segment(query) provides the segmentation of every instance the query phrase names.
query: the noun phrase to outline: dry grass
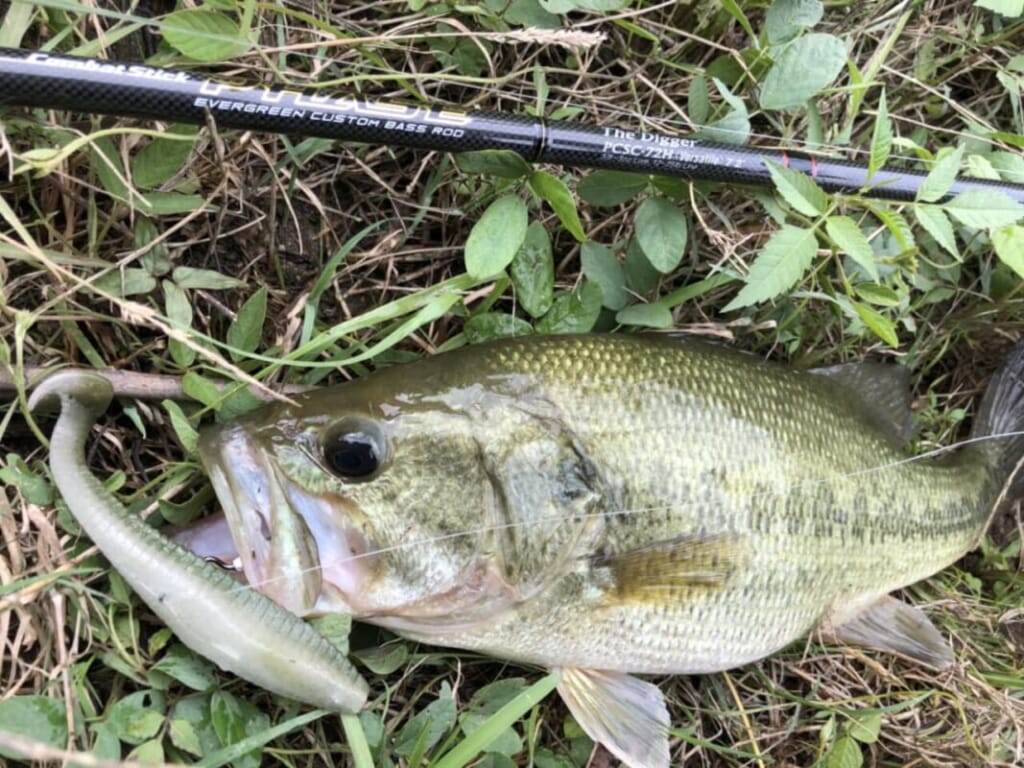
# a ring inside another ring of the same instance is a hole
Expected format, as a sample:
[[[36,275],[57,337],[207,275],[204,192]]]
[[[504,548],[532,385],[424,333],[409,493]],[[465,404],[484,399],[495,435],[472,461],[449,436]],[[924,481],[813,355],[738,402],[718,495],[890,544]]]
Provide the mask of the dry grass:
[[[24,231],[0,222],[0,352],[19,393],[0,414],[6,506],[0,510],[0,698],[40,693],[64,703],[71,751],[96,749],[100,761],[129,757],[130,743],[109,740],[111,714],[133,691],[154,690],[168,707],[194,693],[150,669],[166,652],[167,635],[89,546],[61,505],[55,509],[36,428],[23,414],[24,366],[84,365],[172,375],[238,369],[275,386],[357,376],[366,366],[334,370],[339,352],[382,339],[390,323],[364,328],[310,358],[320,369],[231,360],[202,339],[224,339],[243,302],[262,286],[269,296],[260,353],[281,359],[302,346],[304,309],[328,259],[367,224],[377,224],[335,272],[319,302],[317,319],[324,329],[460,274],[468,230],[505,182],[461,173],[445,155],[390,147],[350,146],[207,128],[183,167],[162,186],[201,195],[210,209],[152,218],[110,197],[96,150],[76,151],[46,173],[2,173],[0,191]],[[675,754],[688,765],[843,765],[842,750],[870,765],[1019,765],[1024,763],[1024,582],[1020,575],[1020,514],[1014,509],[996,522],[984,550],[909,592],[953,640],[958,665],[939,675],[885,656],[807,643],[762,663],[718,675],[664,680],[678,732]],[[605,36],[585,49],[497,34],[486,12],[445,5],[434,18],[394,1],[370,4],[288,2],[257,11],[261,49],[209,68],[247,82],[287,82],[403,99],[416,92],[434,104],[518,111],[538,105],[537,70],[546,76],[546,109],[571,105],[589,122],[685,130],[691,81],[723,56],[744,69],[749,38],[717,3],[640,2],[618,13],[572,15],[573,29]],[[964,246],[964,262],[926,270],[936,301],[917,285],[898,311],[900,346],[891,350],[814,294],[835,291],[836,260],[824,255],[791,296],[726,315],[735,286],[713,289],[673,309],[674,327],[730,340],[741,348],[803,365],[867,357],[900,357],[913,364],[927,441],[950,442],[965,433],[957,408],[970,413],[999,357],[1022,333],[1020,281],[985,249]],[[1012,107],[995,72],[1006,64],[1022,22],[1001,23],[966,0],[909,5],[887,2],[832,4],[819,28],[847,39],[853,60],[864,70],[905,12],[907,22],[878,68],[896,133],[930,149],[955,146],[975,123],[1012,131]],[[160,496],[166,516],[204,506],[209,494],[159,404],[134,400],[103,419],[91,449],[91,466],[100,477],[116,477],[122,497],[140,507]],[[692,231],[683,264],[659,282],[658,297],[727,268],[742,272],[775,227],[751,189],[682,187]],[[449,684],[462,706],[488,681],[526,673],[485,659],[408,645],[409,660],[390,673],[371,677],[375,701],[369,718],[393,736]],[[815,103],[820,115],[752,113],[754,143],[800,148],[816,131],[827,146],[848,136],[847,156],[865,159],[877,98],[852,111],[846,75]],[[180,331],[201,356],[170,349],[162,284],[126,300],[90,286],[158,259],[239,278],[241,288],[190,288],[191,324]],[[63,35],[59,51],[89,44],[110,58],[137,60],[155,54],[158,39],[145,27],[124,36],[128,5],[111,17],[83,11],[38,10],[19,44],[32,49]],[[18,168],[26,152],[111,126],[151,127],[137,121],[3,107],[4,167]],[[326,717],[271,740],[261,761],[268,765],[347,765],[339,723]],[[561,704],[551,698],[518,727],[528,743],[558,755],[536,765],[609,764],[567,725]],[[459,341],[466,313],[460,310],[416,329],[375,363],[430,353]],[[604,243],[624,242],[632,233],[635,202],[609,209],[578,203],[587,236]],[[578,246],[547,207],[530,212],[553,233],[557,286],[570,288],[581,280]],[[433,51],[440,20],[459,30],[453,40],[479,53],[480,74],[468,75],[446,67]],[[293,707],[218,673],[218,683],[280,724],[298,713]],[[143,756],[191,762],[169,733],[170,719],[138,743]],[[470,292],[461,306],[517,312],[513,291],[485,284]],[[116,157],[135,157],[149,139],[132,129],[110,140]],[[352,643],[367,649],[381,641],[377,631],[359,627]],[[352,40],[330,40],[308,21],[330,22]],[[899,258],[932,264],[938,250],[924,246]],[[174,4],[156,1],[132,7],[132,13],[167,13]],[[749,84],[764,75],[753,66],[739,92],[754,105]],[[67,755],[37,743],[39,759],[58,762]],[[489,766],[528,765],[525,751]],[[759,29],[764,10],[740,3]],[[579,171],[550,169],[576,183]]]

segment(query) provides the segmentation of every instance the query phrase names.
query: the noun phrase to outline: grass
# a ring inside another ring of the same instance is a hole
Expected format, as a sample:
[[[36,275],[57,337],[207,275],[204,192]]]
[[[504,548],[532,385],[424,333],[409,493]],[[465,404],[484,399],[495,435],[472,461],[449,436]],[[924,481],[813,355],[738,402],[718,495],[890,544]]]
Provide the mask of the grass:
[[[337,765],[464,764],[491,735],[497,739],[479,765],[599,766],[608,764],[553,697],[531,699],[544,674],[468,654],[423,647],[356,626],[350,642],[372,685],[370,709],[345,722],[298,707],[226,676],[178,645],[84,541],[50,485],[37,428],[22,412],[27,366],[107,366],[174,377],[204,406],[132,399],[106,416],[91,448],[91,465],[129,503],[177,523],[208,507],[211,496],[190,452],[197,423],[252,407],[251,395],[218,396],[212,383],[319,384],[505,333],[674,327],[800,366],[867,358],[897,360],[912,367],[923,429],[920,449],[961,438],[989,374],[1023,328],[1021,212],[992,198],[971,213],[943,203],[890,204],[855,195],[821,196],[781,173],[778,192],[525,167],[502,157],[470,157],[210,129],[163,134],[148,122],[2,107],[4,175],[0,183],[0,354],[17,393],[0,414],[0,470],[7,500],[0,514],[0,694],[4,727],[20,722],[22,752],[53,763],[74,753],[81,766],[137,760],[221,765]],[[0,44],[191,67],[251,82],[276,82],[442,105],[533,112],[607,124],[688,132],[705,125],[727,138],[929,170],[933,194],[953,167],[988,176],[1024,168],[1019,41],[1024,22],[969,3],[831,3],[807,30],[787,23],[782,3],[636,2],[621,9],[544,16],[538,3],[216,3],[201,17],[163,16],[186,4],[102,4],[104,11],[63,1],[13,4],[0,23]],[[1012,765],[1024,762],[1024,607],[1019,514],[1013,509],[994,524],[981,550],[908,592],[953,639],[958,666],[940,675],[883,655],[806,643],[729,673],[662,680],[675,725],[672,754],[687,765]],[[842,41],[842,65],[829,83],[811,82],[826,58],[802,59],[773,92],[782,41],[826,33]],[[470,236],[490,205],[515,197],[493,234],[528,245],[489,275],[495,252],[473,250]],[[574,48],[542,35],[515,36],[525,23],[546,23],[605,36]],[[176,35],[175,28],[199,20],[212,35]],[[803,88],[811,94],[782,109],[772,106]],[[522,234],[501,229],[519,216],[530,225]]]

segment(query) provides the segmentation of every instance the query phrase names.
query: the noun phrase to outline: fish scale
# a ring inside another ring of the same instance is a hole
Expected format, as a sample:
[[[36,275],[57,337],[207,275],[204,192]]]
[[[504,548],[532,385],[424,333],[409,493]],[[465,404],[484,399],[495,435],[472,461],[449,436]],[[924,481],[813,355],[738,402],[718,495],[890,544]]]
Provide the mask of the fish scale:
[[[258,533],[259,503],[245,485],[260,476],[292,488],[293,508],[277,511],[269,548],[320,562],[324,576],[317,601],[303,604],[295,588],[285,594],[298,614],[338,610],[425,642],[468,649],[562,670],[561,694],[584,729],[633,767],[667,765],[667,714],[658,691],[629,673],[706,673],[761,659],[819,628],[830,638],[893,651],[938,667],[952,662],[951,650],[923,613],[886,595],[951,563],[975,545],[1024,447],[1021,437],[980,442],[943,461],[909,460],[901,448],[909,418],[904,378],[889,367],[867,364],[800,373],[716,345],[651,335],[527,337],[468,348],[397,367],[259,411],[202,438],[203,463],[230,476],[218,491],[239,548]],[[1022,428],[1024,352],[1018,349],[991,385],[976,421],[975,437]],[[325,445],[346,424],[359,424],[359,440],[372,433],[380,461],[371,476],[350,477],[330,468]],[[285,575],[243,558],[247,576],[258,586]],[[326,507],[348,548],[320,536]]]

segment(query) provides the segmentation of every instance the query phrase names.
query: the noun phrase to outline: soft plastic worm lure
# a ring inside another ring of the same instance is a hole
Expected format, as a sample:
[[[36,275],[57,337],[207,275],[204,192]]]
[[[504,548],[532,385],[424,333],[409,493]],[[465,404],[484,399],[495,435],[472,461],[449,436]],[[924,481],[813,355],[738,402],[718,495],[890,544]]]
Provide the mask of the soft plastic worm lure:
[[[60,407],[60,414],[51,436],[50,465],[56,485],[81,527],[141,598],[187,646],[223,668],[263,688],[318,707],[345,712],[357,712],[366,702],[369,688],[344,655],[306,623],[257,592],[238,583],[230,575],[168,539],[127,510],[87,468],[84,449],[87,433],[114,396],[112,387],[104,377],[84,371],[60,371],[37,386],[28,403],[32,410]]]

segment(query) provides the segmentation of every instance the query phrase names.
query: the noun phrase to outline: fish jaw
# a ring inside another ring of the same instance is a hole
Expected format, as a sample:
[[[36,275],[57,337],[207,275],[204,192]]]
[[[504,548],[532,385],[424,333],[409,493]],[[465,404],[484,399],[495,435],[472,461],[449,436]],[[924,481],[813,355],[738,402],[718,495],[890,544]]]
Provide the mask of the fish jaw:
[[[207,516],[170,532],[169,537],[178,544],[207,561],[212,561],[225,569],[240,570],[240,558],[224,513]]]
[[[312,493],[294,482],[280,466],[272,448],[266,448],[241,424],[236,423],[202,433],[199,447],[200,457],[220,504],[237,553],[236,565],[252,587],[300,617],[332,611],[351,612],[349,596],[358,595],[368,575],[367,543],[360,533],[345,524],[344,500],[330,494]],[[202,553],[204,547],[223,548],[221,543],[209,543],[224,525],[209,524],[210,537],[196,536],[190,542],[180,533],[179,540]]]

